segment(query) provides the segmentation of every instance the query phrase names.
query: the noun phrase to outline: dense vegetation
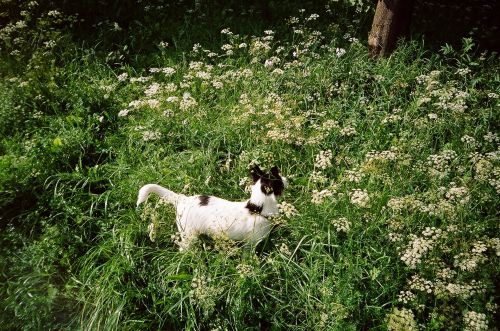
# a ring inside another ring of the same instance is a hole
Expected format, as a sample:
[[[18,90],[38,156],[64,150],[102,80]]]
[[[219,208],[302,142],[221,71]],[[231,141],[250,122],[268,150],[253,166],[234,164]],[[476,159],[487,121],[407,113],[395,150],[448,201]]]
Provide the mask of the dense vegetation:
[[[500,180],[499,128],[500,62],[496,53],[478,51],[472,38],[464,38],[460,45],[429,48],[419,41],[402,43],[390,58],[371,61],[364,41],[371,17],[362,1],[333,2],[325,9],[322,5],[266,4],[225,6],[211,2],[138,4],[132,1],[97,2],[4,1],[0,39],[0,321],[3,329],[122,329],[261,330],[450,329],[482,330],[496,327],[500,246],[498,227]],[[184,194],[208,194],[239,201],[248,198],[248,168],[254,163],[267,169],[276,164],[291,183],[280,202],[282,212],[270,237],[253,252],[222,238],[201,238],[193,250],[178,251],[173,208],[152,197],[143,209],[134,208],[138,188],[147,183],[157,183]]]

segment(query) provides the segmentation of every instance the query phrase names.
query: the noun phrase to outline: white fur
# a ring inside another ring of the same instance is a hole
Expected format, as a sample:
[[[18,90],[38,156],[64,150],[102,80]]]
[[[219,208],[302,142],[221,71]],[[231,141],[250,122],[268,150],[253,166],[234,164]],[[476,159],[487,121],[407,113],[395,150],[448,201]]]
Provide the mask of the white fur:
[[[260,178],[252,187],[250,200],[234,202],[211,196],[207,205],[201,206],[199,196],[187,196],[175,193],[165,188],[155,184],[149,184],[142,187],[138,195],[137,206],[144,202],[150,193],[155,193],[176,207],[176,222],[184,246],[189,246],[190,239],[202,233],[211,235],[218,234],[227,235],[230,239],[256,245],[268,235],[272,227],[272,222],[267,217],[278,214],[278,204],[274,194],[266,195],[261,191]],[[246,206],[248,202],[258,206],[262,206],[262,213],[253,215]]]

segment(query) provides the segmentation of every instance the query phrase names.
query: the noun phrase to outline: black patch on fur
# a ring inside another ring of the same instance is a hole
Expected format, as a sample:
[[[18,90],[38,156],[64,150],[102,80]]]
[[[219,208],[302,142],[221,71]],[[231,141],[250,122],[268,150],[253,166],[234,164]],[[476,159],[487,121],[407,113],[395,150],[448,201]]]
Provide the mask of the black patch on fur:
[[[253,182],[255,183],[263,176],[265,176],[265,174],[260,168],[258,165],[256,165],[251,168],[250,173],[252,177]]]
[[[281,176],[280,176],[278,167],[275,166],[271,168],[271,182],[275,195],[281,195],[283,191],[285,186]]]
[[[198,197],[200,201],[199,204],[201,206],[207,206],[209,202],[210,198],[210,196],[202,195],[201,195]]]
[[[261,178],[261,192],[265,194],[265,195],[269,195],[275,192],[274,191],[271,181],[269,179]]]
[[[261,190],[265,195],[269,195],[274,193],[277,196],[281,195],[284,189],[284,184],[282,179],[279,173],[279,170],[277,166],[272,167],[269,173],[266,173],[263,171],[256,165],[250,171],[254,183],[256,183],[260,178],[261,182]]]
[[[262,177],[261,178],[261,190],[264,194],[269,195],[273,193],[277,196],[281,195],[284,189],[284,185],[283,181],[279,175],[275,177],[272,173],[270,176]]]
[[[262,212],[263,206],[259,206],[248,201],[245,207],[246,208],[248,209],[251,214],[260,214]]]

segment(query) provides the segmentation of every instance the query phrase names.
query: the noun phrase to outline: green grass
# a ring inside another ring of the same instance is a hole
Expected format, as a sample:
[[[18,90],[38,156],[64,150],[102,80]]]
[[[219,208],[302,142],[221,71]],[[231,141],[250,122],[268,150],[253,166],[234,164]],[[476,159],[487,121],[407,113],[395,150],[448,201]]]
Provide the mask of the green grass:
[[[500,63],[496,54],[474,54],[472,41],[465,39],[461,49],[444,48],[433,53],[417,42],[402,43],[391,57],[373,62],[364,43],[353,41],[343,34],[363,35],[339,20],[327,26],[310,19],[307,11],[293,24],[243,21],[241,28],[227,17],[201,18],[208,26],[226,23],[240,34],[229,35],[193,27],[189,20],[157,40],[153,23],[119,33],[109,22],[100,27],[95,37],[104,44],[91,49],[63,28],[51,30],[41,23],[32,28],[34,42],[19,55],[8,54],[17,47],[3,40],[0,91],[0,301],[2,326],[6,329],[148,330],[152,329],[229,330],[307,330],[408,329],[418,326],[432,330],[470,327],[470,315],[495,327],[498,268],[499,115]],[[134,209],[138,188],[147,183],[158,183],[180,193],[214,195],[232,200],[246,200],[245,183],[249,166],[255,163],[267,168],[276,164],[291,182],[282,199],[296,208],[297,214],[283,215],[269,238],[252,252],[220,239],[202,239],[191,251],[181,252],[171,237],[176,232],[173,209],[152,197],[144,208]],[[158,231],[154,243],[148,236],[148,224],[155,223]],[[149,68],[174,68],[174,74],[151,73]],[[56,39],[55,51],[47,51],[42,41]],[[330,149],[332,158],[318,162],[319,153]],[[370,200],[354,201],[357,188]],[[144,93],[155,83],[160,91],[149,96]],[[349,224],[349,231],[338,230],[339,219]],[[421,258],[410,251],[421,241]],[[401,291],[412,291],[410,300],[402,301]],[[166,49],[155,47],[162,39],[171,43]],[[232,46],[233,55],[220,49],[225,43]],[[278,58],[272,67],[265,64],[274,55]],[[143,84],[130,78],[151,77]],[[401,260],[404,255],[414,258],[414,264]],[[271,41],[266,29],[277,31]],[[58,23],[46,17],[48,27]],[[190,50],[199,41],[201,51]],[[338,47],[347,51],[338,57]]]

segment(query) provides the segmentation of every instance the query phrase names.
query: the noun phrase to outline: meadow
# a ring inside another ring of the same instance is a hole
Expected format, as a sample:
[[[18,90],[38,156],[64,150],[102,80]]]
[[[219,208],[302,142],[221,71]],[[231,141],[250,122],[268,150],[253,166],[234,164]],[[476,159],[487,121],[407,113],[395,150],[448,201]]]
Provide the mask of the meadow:
[[[157,1],[142,5],[138,17],[118,22],[98,17],[90,24],[84,8],[54,8],[47,1],[4,2],[9,21],[0,28],[0,322],[4,330],[478,330],[496,329],[498,318],[500,151],[499,125],[500,65],[498,53],[478,50],[473,38],[463,38],[458,45],[444,44],[432,48],[422,40],[404,41],[390,57],[374,60],[369,57],[365,38],[371,14],[366,7],[331,2],[331,7],[303,9],[292,3],[270,19],[257,7],[216,7],[204,2],[184,3]],[[250,166],[278,167],[291,183],[280,200],[281,213],[269,238],[251,250],[223,238],[202,238],[189,250],[179,250],[174,209],[153,196],[138,210],[135,205],[139,187],[153,182],[188,195],[207,194],[234,200],[248,199]],[[126,1],[115,12],[130,15]]]

